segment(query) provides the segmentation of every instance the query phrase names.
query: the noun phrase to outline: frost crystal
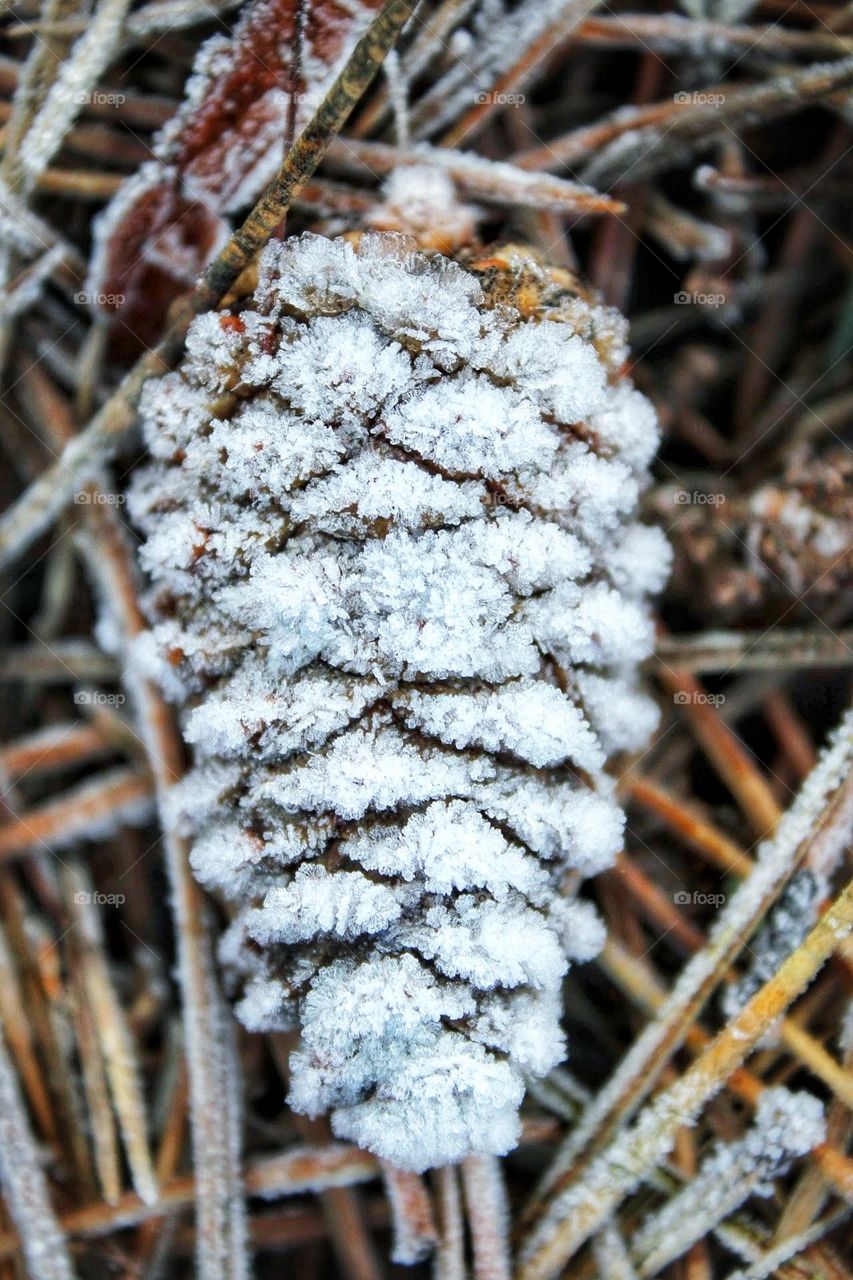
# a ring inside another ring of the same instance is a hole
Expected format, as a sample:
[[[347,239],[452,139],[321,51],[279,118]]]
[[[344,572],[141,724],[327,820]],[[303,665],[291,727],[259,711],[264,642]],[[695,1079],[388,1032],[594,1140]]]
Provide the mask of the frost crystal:
[[[184,366],[145,389],[141,414],[152,461],[134,478],[129,508],[142,533],[152,629],[139,645],[138,660],[180,703],[196,766],[173,799],[193,842],[192,862],[199,879],[231,904],[222,960],[241,989],[238,1013],[252,1029],[300,1028],[289,1101],[300,1112],[331,1111],[333,1128],[401,1166],[419,1169],[514,1146],[525,1074],[541,1076],[563,1059],[559,985],[569,962],[589,960],[601,945],[602,929],[591,905],[565,893],[566,886],[609,865],[621,845],[622,819],[605,766],[612,751],[639,747],[654,727],[654,707],[635,685],[635,667],[651,648],[652,630],[644,599],[667,572],[666,543],[632,518],[656,431],[648,402],[617,380],[624,355],[619,320],[517,249],[479,266],[416,251],[398,235],[331,240],[307,235],[266,249],[254,298],[236,312],[202,316],[191,327]],[[514,287],[524,280],[526,303],[516,309]]]

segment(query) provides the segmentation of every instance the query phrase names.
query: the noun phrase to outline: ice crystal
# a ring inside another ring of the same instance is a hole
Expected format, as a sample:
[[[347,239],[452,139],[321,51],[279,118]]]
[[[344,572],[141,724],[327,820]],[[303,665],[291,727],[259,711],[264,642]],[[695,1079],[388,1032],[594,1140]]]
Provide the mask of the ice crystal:
[[[152,461],[135,476],[129,510],[141,531],[152,628],[136,657],[180,703],[196,767],[174,795],[175,811],[193,837],[192,864],[200,880],[232,904],[221,957],[241,990],[237,1011],[251,1029],[300,1028],[289,1101],[301,1112],[331,1111],[334,1130],[404,1167],[421,1169],[479,1152],[503,1153],[516,1142],[524,1076],[546,1074],[565,1054],[559,1023],[561,979],[569,963],[592,958],[603,933],[591,904],[562,894],[567,882],[607,867],[620,847],[623,821],[604,767],[612,751],[640,746],[654,726],[654,707],[635,685],[635,665],[651,650],[652,630],[643,596],[658,586],[668,564],[665,543],[632,518],[653,434],[651,409],[617,380],[623,356],[614,316],[575,297],[521,313],[473,267],[417,251],[398,235],[370,234],[357,241],[304,236],[266,249],[254,298],[236,312],[202,316],[191,326],[183,368],[146,388],[141,414]],[[505,283],[523,274],[548,293],[547,269],[517,253],[506,258]]]

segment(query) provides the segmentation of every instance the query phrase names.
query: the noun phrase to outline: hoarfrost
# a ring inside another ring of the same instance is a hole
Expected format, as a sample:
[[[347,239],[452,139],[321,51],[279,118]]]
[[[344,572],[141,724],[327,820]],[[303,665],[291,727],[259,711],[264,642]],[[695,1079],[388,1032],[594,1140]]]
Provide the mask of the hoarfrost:
[[[651,650],[652,629],[643,596],[658,585],[668,563],[664,542],[633,520],[653,429],[646,401],[623,388],[591,339],[614,320],[580,300],[569,321],[491,304],[477,275],[448,259],[420,254],[400,235],[369,234],[355,242],[308,235],[270,245],[262,256],[255,298],[236,312],[201,317],[192,324],[183,368],[145,389],[141,417],[153,460],[135,477],[130,510],[143,535],[152,629],[135,656],[179,702],[196,766],[173,795],[174,811],[194,837],[192,863],[199,880],[229,900],[233,919],[222,941],[223,962],[241,991],[237,1012],[252,1029],[300,1028],[289,1100],[298,1111],[331,1113],[333,1129],[401,1166],[418,1169],[462,1159],[473,1151],[500,1155],[516,1142],[524,1075],[549,1072],[566,1052],[559,1025],[560,981],[569,961],[588,961],[602,944],[602,928],[591,905],[563,892],[564,884],[609,866],[621,846],[623,818],[604,768],[613,749],[639,747],[654,725],[654,706],[635,688],[635,664]]]

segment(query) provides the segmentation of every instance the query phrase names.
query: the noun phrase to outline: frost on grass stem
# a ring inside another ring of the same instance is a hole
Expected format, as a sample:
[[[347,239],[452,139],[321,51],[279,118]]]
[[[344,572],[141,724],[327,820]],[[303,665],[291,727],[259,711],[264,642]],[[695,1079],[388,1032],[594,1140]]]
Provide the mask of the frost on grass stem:
[[[400,235],[331,239],[307,235],[266,249],[255,297],[237,312],[203,315],[191,326],[183,367],[147,387],[141,413],[152,460],[132,484],[131,512],[142,531],[152,627],[137,655],[179,703],[196,767],[175,794],[176,809],[194,837],[192,863],[201,882],[231,905],[222,958],[242,990],[237,1011],[250,1029],[300,1028],[289,1102],[309,1115],[331,1110],[334,1130],[403,1167],[421,1169],[480,1152],[503,1154],[516,1143],[524,1076],[541,1076],[564,1058],[559,987],[568,963],[595,955],[603,933],[592,907],[564,889],[610,864],[621,843],[622,820],[605,767],[609,754],[643,744],[655,723],[655,708],[636,688],[635,671],[653,643],[645,596],[660,587],[669,563],[664,538],[632,518],[658,434],[649,402],[618,377],[625,358],[622,320],[557,273],[512,248],[466,264],[418,252]]]
[[[785,1173],[793,1160],[801,1157],[825,1139],[824,1107],[817,1098],[807,1092],[792,1092],[782,1087],[766,1089],[759,1098],[754,1123],[738,1142],[718,1144],[705,1159],[693,1181],[640,1227],[633,1240],[633,1253],[642,1263],[640,1275],[653,1276],[709,1233],[751,1195],[772,1195],[774,1180]]]

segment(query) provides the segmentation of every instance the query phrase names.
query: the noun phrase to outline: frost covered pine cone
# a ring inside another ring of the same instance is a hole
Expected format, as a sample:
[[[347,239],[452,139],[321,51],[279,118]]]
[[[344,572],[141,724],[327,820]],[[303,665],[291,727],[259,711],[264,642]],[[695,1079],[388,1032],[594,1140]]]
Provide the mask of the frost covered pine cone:
[[[405,1167],[424,1169],[480,1151],[504,1153],[517,1142],[525,1075],[540,1076],[562,1060],[561,981],[569,962],[595,955],[603,932],[593,908],[575,895],[581,880],[609,865],[620,846],[623,822],[605,766],[609,754],[643,745],[655,724],[655,706],[636,688],[636,666],[652,649],[652,625],[643,597],[661,586],[669,564],[664,536],[632,519],[658,435],[652,407],[624,378],[624,322],[559,273],[512,246],[467,264],[419,251],[397,234],[332,239],[307,234],[266,248],[254,297],[236,311],[202,315],[190,328],[184,365],[146,388],[141,413],[152,461],[133,481],[129,510],[146,537],[141,552],[152,625],[138,657],[183,708],[183,728],[196,765],[177,790],[176,805],[193,834],[192,864],[200,881],[230,905],[222,959],[242,990],[237,1012],[249,1029],[299,1029],[288,1101],[301,1113],[331,1112],[333,1130]]]

